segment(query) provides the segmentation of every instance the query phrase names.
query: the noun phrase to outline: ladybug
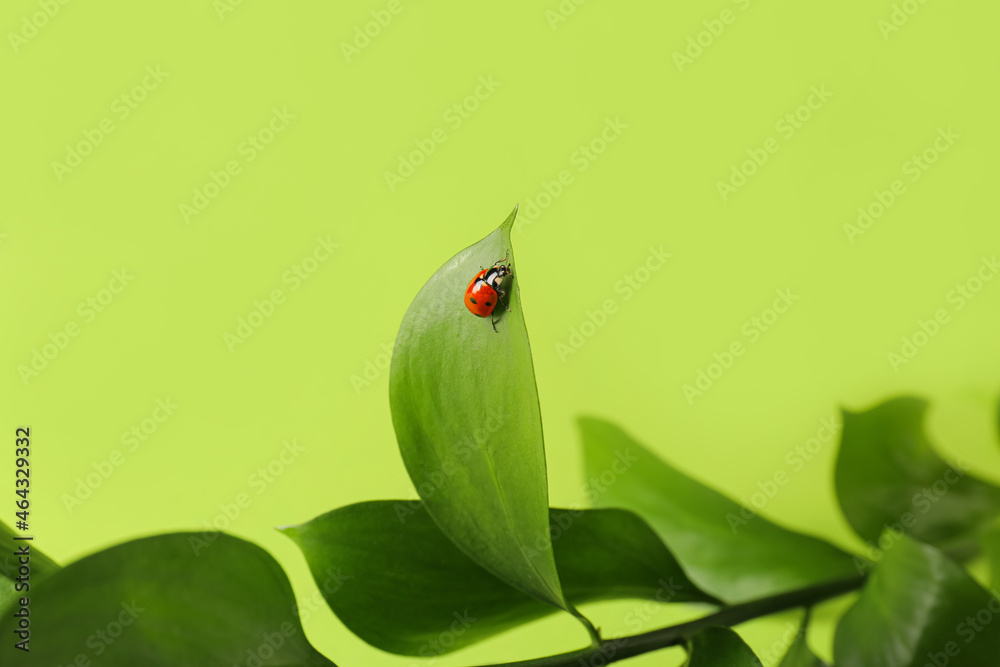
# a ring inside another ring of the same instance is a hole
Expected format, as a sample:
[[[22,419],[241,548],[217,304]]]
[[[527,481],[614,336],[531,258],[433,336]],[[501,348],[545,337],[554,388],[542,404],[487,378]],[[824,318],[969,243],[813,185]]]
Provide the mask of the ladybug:
[[[497,261],[491,268],[483,269],[473,277],[466,290],[464,300],[466,306],[472,314],[483,318],[493,315],[497,302],[503,302],[504,307],[509,311],[510,309],[505,300],[507,292],[502,287],[503,281],[508,275],[512,276],[510,266],[507,262],[509,255],[509,250],[504,259]],[[495,319],[491,319],[491,323],[496,333]]]

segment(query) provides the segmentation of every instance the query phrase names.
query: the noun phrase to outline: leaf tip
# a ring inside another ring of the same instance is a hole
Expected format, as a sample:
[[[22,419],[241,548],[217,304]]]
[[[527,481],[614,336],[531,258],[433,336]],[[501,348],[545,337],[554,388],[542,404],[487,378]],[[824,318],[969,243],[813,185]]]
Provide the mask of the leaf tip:
[[[519,203],[516,203],[512,211],[503,222],[500,226],[500,229],[507,231],[512,227],[518,211]]]
[[[294,540],[296,540],[298,536],[299,525],[290,524],[288,525],[277,526],[273,528],[279,532]]]

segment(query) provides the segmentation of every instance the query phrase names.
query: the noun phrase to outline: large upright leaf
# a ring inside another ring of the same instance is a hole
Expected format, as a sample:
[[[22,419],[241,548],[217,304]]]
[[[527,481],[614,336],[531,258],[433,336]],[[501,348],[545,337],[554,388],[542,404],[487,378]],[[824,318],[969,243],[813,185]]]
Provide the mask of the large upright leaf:
[[[516,208],[495,232],[449,259],[421,288],[404,316],[393,353],[390,378],[390,400],[393,422],[403,460],[415,487],[441,530],[465,553],[484,568],[523,591],[553,605],[566,608],[548,536],[548,494],[540,412],[527,333],[522,315],[510,236]],[[482,269],[509,255],[515,278],[508,280],[508,312],[500,305],[496,307],[501,316],[495,333],[488,320],[473,316],[464,305],[464,292],[471,279]]]
[[[926,437],[923,424],[927,406],[926,400],[904,397],[890,400],[864,412],[854,413],[844,411],[844,428],[836,465],[836,491],[845,517],[862,538],[874,542],[886,528],[902,531],[924,542],[936,545],[958,557],[964,557],[977,550],[979,536],[1000,512],[1000,488],[975,477],[960,467],[948,464],[938,455]]]
[[[856,603],[844,615],[835,634],[834,661],[838,667],[923,667],[928,664],[952,667],[983,667],[996,664],[1000,655],[1000,634],[995,625],[1000,619],[1000,602],[977,584],[964,569],[932,546],[917,542],[899,533],[887,532],[881,542],[888,546]]]
[[[277,562],[261,548],[232,536],[220,535],[211,543],[202,542],[200,533],[155,536],[121,544],[71,563],[31,588],[30,619],[31,626],[30,663],[22,660],[28,655],[14,647],[16,618],[7,613],[0,621],[0,664],[65,665],[91,664],[106,667],[208,667],[259,664],[287,667],[316,667],[333,665],[308,643],[294,610],[295,601],[290,584]]]
[[[342,622],[365,641],[388,652],[428,657],[456,650],[515,626],[554,612],[556,608],[514,589],[476,564],[443,535],[420,503],[387,500],[361,503],[340,508],[300,525],[281,529],[300,546],[324,597]],[[679,565],[653,531],[637,515],[621,510],[550,510],[555,556],[565,594],[573,604],[612,598],[641,598],[666,602],[716,602],[690,582]]]
[[[736,632],[726,627],[709,627],[699,632],[690,638],[687,645],[689,657],[684,667],[762,667],[762,663]]]
[[[597,505],[629,508],[649,521],[678,559],[693,581],[706,591],[730,602],[740,602],[833,580],[850,578],[859,575],[851,556],[822,540],[785,529],[760,516],[747,518],[739,504],[668,465],[615,425],[598,419],[584,418],[580,421],[587,476]]]

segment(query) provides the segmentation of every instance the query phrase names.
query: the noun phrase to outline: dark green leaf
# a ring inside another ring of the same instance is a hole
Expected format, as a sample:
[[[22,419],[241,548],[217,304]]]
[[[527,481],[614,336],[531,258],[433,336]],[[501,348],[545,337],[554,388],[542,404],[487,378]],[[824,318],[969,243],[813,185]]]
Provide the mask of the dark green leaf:
[[[393,353],[390,378],[390,400],[393,422],[403,460],[420,496],[441,530],[473,560],[508,583],[555,606],[567,608],[548,539],[548,494],[540,412],[527,333],[522,315],[510,237],[516,210],[488,237],[450,258],[422,287],[404,316]],[[508,255],[515,277],[506,279],[508,313],[501,303],[495,310],[500,316],[495,333],[489,320],[476,317],[464,306],[464,293],[473,276]]]
[[[923,667],[927,664],[954,667],[982,667],[996,664],[1000,651],[1000,601],[993,598],[970,577],[965,570],[932,546],[917,542],[899,533],[887,532],[881,540],[886,549],[857,601],[842,618],[835,637],[834,655],[836,667]]]
[[[20,562],[21,555],[17,553],[26,546],[29,550],[29,561],[25,566],[30,570],[30,581],[36,584],[61,568],[35,545],[34,540],[19,540],[14,538],[23,534],[17,533],[4,523],[0,521],[0,614],[16,602],[20,596],[16,590],[16,579],[20,576],[19,569],[26,564]]]
[[[1000,590],[1000,526],[992,528],[984,534],[982,543],[984,553],[990,565],[992,586],[995,592]]]
[[[902,531],[922,541],[935,545],[958,557],[965,557],[976,551],[980,534],[992,520],[1000,514],[1000,488],[971,476],[960,464],[949,465],[937,454],[925,435],[923,424],[927,403],[918,398],[897,398],[860,413],[844,412],[844,427],[836,467],[836,491],[845,517],[863,539],[875,541],[886,528]]]
[[[706,591],[730,602],[739,602],[837,579],[857,576],[858,572],[850,555],[819,539],[784,529],[760,516],[748,515],[742,506],[672,467],[647,450],[614,424],[585,417],[580,422],[587,473],[595,501],[599,505],[621,507],[635,511],[646,519],[676,556],[693,581]]]
[[[829,667],[813,653],[809,647],[807,641],[807,633],[809,621],[809,614],[807,613],[803,621],[799,631],[796,635],[791,646],[778,667]]]
[[[373,501],[340,508],[301,525],[282,529],[303,550],[317,584],[337,616],[356,634],[373,646],[396,653],[431,657],[457,649],[557,610],[513,588],[474,563],[443,535],[419,501]],[[565,594],[573,604],[609,598],[639,598],[679,602],[713,602],[712,598],[696,589],[652,530],[637,515],[621,510],[550,510],[556,560]]]
[[[222,533],[212,542],[204,542],[201,533],[159,535],[118,545],[71,563],[31,588],[31,665],[91,664],[106,667],[208,667],[255,664],[289,667],[333,665],[308,643],[294,610],[295,602],[291,586],[277,562],[260,547]],[[14,648],[15,619],[7,614],[0,622],[0,664],[21,664],[24,653]]]
[[[762,663],[736,632],[728,628],[722,627],[709,627],[693,636],[688,643],[688,656],[687,667],[762,667]]]

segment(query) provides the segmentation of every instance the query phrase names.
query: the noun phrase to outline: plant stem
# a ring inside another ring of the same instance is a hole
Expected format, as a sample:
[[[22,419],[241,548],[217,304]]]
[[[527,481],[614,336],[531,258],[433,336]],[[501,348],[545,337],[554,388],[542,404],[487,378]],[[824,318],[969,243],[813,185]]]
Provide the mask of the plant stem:
[[[705,628],[712,626],[733,626],[750,620],[779,612],[802,607],[808,608],[815,604],[860,588],[866,579],[863,575],[853,578],[835,581],[722,608],[716,612],[695,620],[664,628],[627,637],[604,639],[599,644],[581,650],[530,660],[482,666],[487,667],[578,667],[592,665],[603,665],[657,650],[682,644],[692,635]]]

